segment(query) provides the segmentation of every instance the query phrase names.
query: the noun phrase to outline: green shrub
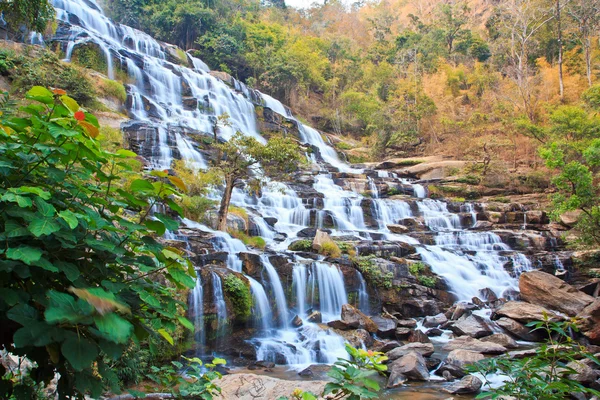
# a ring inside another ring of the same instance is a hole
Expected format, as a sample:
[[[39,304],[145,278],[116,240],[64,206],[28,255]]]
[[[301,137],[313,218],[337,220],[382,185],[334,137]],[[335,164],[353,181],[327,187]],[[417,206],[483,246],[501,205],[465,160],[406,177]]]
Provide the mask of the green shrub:
[[[7,76],[11,70],[14,66],[15,54],[13,50],[7,49],[0,49],[0,75]]]
[[[357,257],[353,259],[353,263],[356,268],[361,272],[366,280],[372,285],[376,287],[381,287],[387,289],[392,288],[393,272],[382,272],[380,268],[374,264],[373,259],[377,257],[371,255],[369,256],[361,257]]]
[[[334,241],[338,247],[342,252],[346,254],[353,255],[355,254],[355,246],[351,243],[346,242]]]
[[[340,249],[334,241],[325,241],[321,246],[320,253],[323,255],[331,257],[336,258],[340,257],[342,253]]]
[[[126,89],[122,83],[114,80],[107,79],[103,79],[99,85],[99,89],[104,96],[109,97],[117,100],[122,103],[125,103],[127,96]]]
[[[288,250],[295,251],[299,251],[310,252],[313,250],[312,247],[312,240],[306,239],[302,239],[304,240],[298,240],[293,242],[288,246]]]
[[[431,288],[434,288],[437,282],[437,277],[433,276],[431,272],[430,267],[426,264],[422,262],[416,262],[409,265],[408,267],[410,274],[414,276],[421,285]]]
[[[420,275],[417,279],[421,285],[426,286],[424,287],[434,288],[437,282],[437,278],[436,278],[432,276],[426,276]]]
[[[343,150],[350,150],[354,147],[353,146],[346,142],[338,141],[335,145],[338,149]]]
[[[234,237],[242,241],[245,245],[261,249],[264,249],[266,246],[266,242],[262,237],[256,236],[250,236],[243,232],[235,230],[232,230],[228,232]]]
[[[214,208],[217,202],[202,196],[189,196],[185,195],[180,198],[179,203],[183,210],[185,217],[195,221],[206,222],[206,215],[208,211]]]
[[[75,47],[72,53],[71,62],[83,67],[91,69],[104,74],[108,74],[108,66],[105,53],[94,43],[88,43]]]
[[[246,321],[251,316],[252,302],[252,298],[249,286],[236,275],[230,273],[223,279],[223,289],[229,300],[231,301],[236,318],[240,321]]]
[[[410,264],[408,267],[410,273],[415,276],[427,270],[427,267],[425,263],[421,262],[417,262]]]

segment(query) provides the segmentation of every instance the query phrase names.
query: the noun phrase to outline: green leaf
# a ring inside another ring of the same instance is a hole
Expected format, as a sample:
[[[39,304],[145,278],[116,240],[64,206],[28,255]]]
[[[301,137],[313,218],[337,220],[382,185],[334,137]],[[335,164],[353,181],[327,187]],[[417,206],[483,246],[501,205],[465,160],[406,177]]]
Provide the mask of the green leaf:
[[[17,348],[21,348],[31,346],[45,346],[53,341],[52,335],[52,331],[48,325],[42,322],[33,322],[17,330],[13,336],[13,342]]]
[[[154,191],[154,187],[149,181],[141,179],[136,179],[131,183],[130,190],[133,192],[148,192],[146,191],[152,192]]]
[[[116,151],[116,154],[120,156],[131,158],[137,157],[137,155],[135,152],[128,150],[124,149],[120,149]]]
[[[29,224],[28,229],[34,236],[39,237],[43,235],[49,235],[60,230],[60,224],[53,219],[47,218],[37,219],[33,221]]]
[[[146,291],[141,291],[139,294],[141,300],[148,304],[150,306],[154,308],[158,308],[162,306],[159,300]]]
[[[68,224],[71,229],[75,229],[76,228],[78,224],[78,220],[76,215],[72,212],[68,210],[64,210],[64,211],[59,212],[59,216]]]
[[[194,325],[186,318],[179,316],[177,317],[181,325],[187,329],[193,332],[194,330]]]
[[[87,368],[90,368],[92,363],[96,358],[98,354],[97,345],[86,338],[73,336],[66,339],[61,346],[61,351],[62,353],[76,371],[81,371]]]
[[[37,321],[39,316],[37,310],[27,304],[19,304],[8,310],[6,315],[10,319],[24,326]]]
[[[51,194],[48,192],[38,187],[22,186],[16,189],[19,191],[17,192],[22,193],[30,193],[38,195],[40,197],[45,200],[49,200],[51,198]]]
[[[169,344],[174,345],[174,341],[171,335],[164,329],[158,329],[157,331]]]
[[[99,344],[100,350],[105,354],[111,359],[116,361],[120,358],[124,350],[123,346],[108,340],[100,339]]]
[[[171,269],[173,270],[169,270],[169,273],[174,280],[179,283],[189,288],[193,289],[195,286],[195,280],[191,277],[184,271],[177,269]]]
[[[127,342],[133,331],[133,325],[123,318],[113,312],[108,314],[94,317],[94,321],[99,331],[108,339],[116,343],[123,344]]]
[[[160,178],[164,178],[168,176],[168,172],[163,170],[152,170],[150,173],[151,176],[160,177]]]
[[[33,86],[26,94],[26,98],[31,100],[35,100],[47,104],[52,104],[54,100],[53,97],[53,93],[44,87],[40,86]]]
[[[164,235],[165,231],[166,231],[165,226],[162,222],[154,220],[145,220],[144,223],[148,229],[152,231],[158,233],[156,234],[160,236]]]
[[[43,199],[39,197],[35,198],[35,202],[37,209],[38,213],[45,217],[51,217],[55,215],[56,211],[56,209],[52,205],[48,203]]]
[[[167,230],[172,231],[176,231],[179,227],[179,223],[168,216],[164,214],[160,213],[156,213],[154,216],[158,219],[163,223]]]
[[[92,306],[84,301],[77,301],[71,296],[65,293],[61,293],[50,289],[48,292],[48,297],[50,301],[49,305],[44,314],[46,321],[51,324],[63,322],[77,323],[84,319],[92,314],[94,310]]]
[[[79,110],[80,106],[79,105],[75,100],[70,97],[66,95],[64,95],[60,97],[60,98],[63,103],[70,111],[74,113]]]
[[[26,264],[31,265],[31,263],[39,260],[43,254],[41,250],[37,248],[22,245],[16,248],[9,248],[6,252],[6,257],[10,259],[24,262]]]

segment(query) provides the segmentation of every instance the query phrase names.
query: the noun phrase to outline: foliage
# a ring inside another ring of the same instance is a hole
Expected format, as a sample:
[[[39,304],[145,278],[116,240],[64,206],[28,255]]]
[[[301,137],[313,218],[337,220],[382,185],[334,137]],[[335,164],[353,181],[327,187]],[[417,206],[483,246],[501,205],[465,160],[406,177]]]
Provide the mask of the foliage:
[[[4,19],[15,32],[23,25],[29,30],[40,32],[44,31],[48,23],[54,18],[55,12],[51,4],[48,0],[15,0],[0,2],[0,10]]]
[[[266,242],[262,237],[258,236],[250,236],[243,232],[235,230],[230,230],[229,233],[234,237],[242,241],[245,245],[261,249],[264,249],[266,246]]]
[[[57,389],[60,397],[86,393],[96,398],[106,389],[119,393],[118,378],[106,363],[117,359],[132,340],[148,340],[152,351],[157,341],[166,340],[173,345],[171,333],[181,324],[192,330],[194,325],[180,316],[185,304],[175,299],[177,290],[195,287],[193,266],[183,259],[179,250],[161,246],[153,237],[177,228],[177,223],[165,214],[149,214],[156,204],[163,203],[177,211],[182,210],[169,198],[178,193],[174,186],[181,186],[176,179],[159,170],[140,176],[133,167],[135,154],[124,149],[112,153],[102,149],[95,139],[99,136],[98,122],[61,89],[50,91],[42,87],[34,87],[26,93],[29,104],[20,108],[20,117],[10,117],[8,112],[0,118],[0,181],[0,223],[4,245],[0,255],[0,319],[3,325],[2,346],[14,354],[27,357],[35,363],[32,373],[37,382],[49,381],[57,371],[60,375]],[[21,391],[28,393],[33,389],[17,385],[3,386],[2,398]],[[169,284],[159,284],[158,275]]]
[[[419,261],[414,263],[409,264],[408,269],[411,275],[413,275],[421,285],[431,288],[434,288],[437,282],[437,278],[434,276],[425,275],[431,273],[429,266],[424,263]]]
[[[215,200],[212,200],[202,196],[190,196],[184,195],[178,200],[178,204],[182,207],[184,216],[189,219],[200,222],[206,222],[206,216],[208,211],[213,209],[217,203]]]
[[[233,274],[228,274],[223,281],[223,288],[229,300],[231,300],[236,317],[238,320],[243,321],[247,320],[251,316],[252,302],[252,296],[250,292],[250,288],[237,276]]]
[[[336,399],[346,398],[349,400],[355,400],[375,398],[379,398],[379,394],[380,388],[378,383],[369,377],[376,374],[385,372],[388,367],[382,363],[388,358],[383,353],[356,349],[346,343],[346,350],[350,356],[350,360],[340,359],[336,362],[327,374],[334,380],[326,384],[323,395],[333,394]]]
[[[340,257],[342,253],[340,249],[334,241],[326,241],[320,245],[322,246],[321,247],[320,252],[321,254],[329,257],[336,258]]]
[[[107,79],[103,79],[100,83],[99,88],[100,92],[106,96],[115,99],[124,104],[127,98],[127,94],[124,85],[120,82],[113,80]]]
[[[186,361],[186,365],[177,361],[172,361],[170,365],[159,367],[151,366],[152,373],[147,377],[164,388],[168,388],[174,397],[180,399],[202,399],[211,400],[220,394],[221,390],[214,382],[222,377],[221,373],[214,369],[219,365],[225,365],[226,361],[219,358],[214,358],[211,363],[203,364],[201,360],[197,358],[191,358],[181,357]],[[180,372],[186,367],[184,377]]]
[[[353,263],[356,268],[360,271],[368,282],[372,285],[376,287],[381,287],[387,289],[393,288],[392,287],[393,272],[384,272],[372,261],[376,256],[371,255],[369,256],[357,257],[353,259]]]
[[[301,240],[297,240],[291,243],[288,247],[289,250],[294,251],[298,251],[311,252],[312,250],[312,241],[308,239],[303,239]]]
[[[548,400],[568,398],[577,393],[599,396],[600,392],[590,388],[585,387],[571,376],[578,373],[569,363],[574,362],[600,364],[599,360],[587,352],[584,347],[572,339],[571,332],[577,332],[577,327],[574,320],[563,322],[555,322],[550,320],[548,316],[544,313],[544,320],[527,324],[527,326],[544,332],[549,338],[547,342],[536,348],[536,352],[534,356],[517,359],[504,356],[493,358],[488,358],[468,367],[470,372],[479,372],[484,376],[486,385],[489,391],[480,394],[477,398],[501,398],[507,396],[517,399],[531,399],[543,398]],[[507,380],[499,388],[492,388],[487,378],[492,374],[498,373],[507,376]]]

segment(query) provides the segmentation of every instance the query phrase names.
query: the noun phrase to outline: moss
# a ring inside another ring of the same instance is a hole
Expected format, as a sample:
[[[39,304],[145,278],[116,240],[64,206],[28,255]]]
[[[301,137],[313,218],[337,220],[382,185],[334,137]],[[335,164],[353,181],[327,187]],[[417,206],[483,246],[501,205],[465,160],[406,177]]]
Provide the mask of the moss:
[[[73,51],[71,61],[72,62],[83,67],[91,69],[104,74],[108,74],[108,67],[105,53],[98,48],[98,46],[92,43],[87,43],[76,47]]]
[[[336,258],[340,257],[342,253],[340,249],[335,242],[331,241],[325,241],[321,246],[320,254],[331,257]]]
[[[371,255],[364,257],[357,257],[353,259],[353,263],[356,268],[361,272],[366,280],[372,285],[376,287],[380,287],[386,289],[392,288],[393,273],[389,272],[384,272],[372,261],[376,256]]]
[[[264,249],[266,246],[266,242],[262,237],[256,236],[250,236],[245,233],[240,231],[233,230],[228,232],[234,237],[242,241],[245,245],[261,249]]]
[[[349,254],[355,253],[355,247],[352,243],[346,242],[334,241],[338,247],[342,252],[342,253]]]
[[[431,288],[434,288],[437,282],[437,278],[433,275],[428,265],[422,262],[416,262],[409,265],[408,267],[410,274],[414,276],[421,285]]]
[[[460,177],[457,180],[456,178],[456,182],[461,183],[472,185],[478,185],[480,182],[480,178],[477,177],[473,175],[466,175],[468,176]]]
[[[102,79],[98,87],[100,92],[107,97],[109,97],[119,101],[121,103],[125,103],[127,96],[126,90],[123,84],[120,82],[108,79]]]
[[[252,303],[252,298],[249,286],[237,276],[233,274],[228,274],[223,281],[223,289],[228,298],[231,302],[236,319],[242,322],[248,320],[251,315]]]
[[[249,220],[248,214],[246,210],[242,208],[235,206],[230,206],[229,209],[229,213],[233,215],[235,215],[241,218],[246,222],[246,226],[248,226]]]
[[[361,155],[355,155],[349,154],[348,157],[348,161],[353,164],[357,164],[367,162],[369,161],[369,157]]]
[[[388,189],[387,194],[389,196],[391,196],[403,194],[398,188],[394,187]]]
[[[342,142],[340,141],[335,144],[336,147],[341,150],[350,150],[354,147],[353,146],[346,142]]]
[[[288,246],[288,250],[295,251],[303,251],[308,252],[312,251],[312,241],[307,239],[302,239],[304,240],[299,240],[295,241]]]
[[[400,160],[397,162],[394,163],[398,165],[398,166],[407,167],[416,165],[420,164],[424,162],[424,160],[412,159],[408,159],[406,160]]]
[[[509,198],[501,196],[500,196],[490,199],[493,201],[503,203],[509,203],[511,202]],[[492,210],[489,206],[488,209],[488,210]]]

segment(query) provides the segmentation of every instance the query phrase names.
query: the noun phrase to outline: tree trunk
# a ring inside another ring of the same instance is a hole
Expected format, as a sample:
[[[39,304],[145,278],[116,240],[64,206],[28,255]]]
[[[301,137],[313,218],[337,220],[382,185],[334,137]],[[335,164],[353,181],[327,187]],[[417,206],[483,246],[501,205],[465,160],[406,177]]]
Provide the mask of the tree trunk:
[[[592,82],[592,77],[591,56],[591,50],[590,52],[591,45],[589,37],[586,37],[584,41],[586,65],[586,73],[588,82],[588,86],[591,87],[593,83]]]
[[[221,231],[227,231],[227,216],[235,181],[234,177],[227,176],[225,180],[225,189],[222,197],[218,214],[218,222],[217,229]]]
[[[561,17],[560,0],[556,0],[556,12],[558,32],[559,55],[558,56],[559,81],[559,88],[561,101],[564,100],[564,93],[563,70],[563,51],[562,34]]]

